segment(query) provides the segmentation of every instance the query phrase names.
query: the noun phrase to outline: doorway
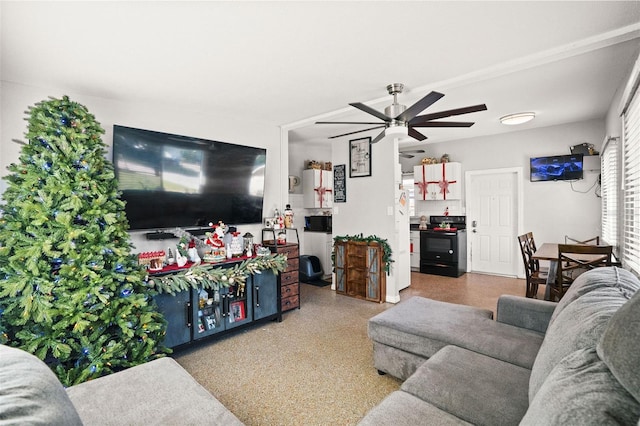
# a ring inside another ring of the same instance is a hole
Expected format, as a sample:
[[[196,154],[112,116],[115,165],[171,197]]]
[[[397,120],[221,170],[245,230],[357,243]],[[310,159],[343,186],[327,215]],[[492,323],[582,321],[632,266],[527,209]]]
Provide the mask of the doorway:
[[[509,276],[518,276],[520,269],[518,259],[517,233],[522,221],[522,173],[522,168],[510,168],[465,172],[467,206],[468,262],[470,272]]]

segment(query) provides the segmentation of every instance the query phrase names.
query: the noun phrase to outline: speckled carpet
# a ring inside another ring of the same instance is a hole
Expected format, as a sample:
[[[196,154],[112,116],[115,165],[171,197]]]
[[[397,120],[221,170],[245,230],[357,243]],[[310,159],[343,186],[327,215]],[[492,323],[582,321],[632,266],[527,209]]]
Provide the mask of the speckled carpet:
[[[330,287],[318,287],[301,283],[301,308],[283,314],[283,321],[263,323],[216,340],[205,341],[174,353],[173,357],[200,383],[247,425],[354,425],[372,408],[393,391],[398,389],[401,383],[393,377],[378,375],[372,364],[372,345],[367,335],[367,322],[370,317],[394,305],[373,303],[336,294]],[[449,301],[494,309],[498,294],[524,294],[524,280],[473,274],[467,274],[460,278],[445,278],[413,273],[412,286],[400,293],[402,300],[417,294]],[[184,407],[194,410],[198,407]]]

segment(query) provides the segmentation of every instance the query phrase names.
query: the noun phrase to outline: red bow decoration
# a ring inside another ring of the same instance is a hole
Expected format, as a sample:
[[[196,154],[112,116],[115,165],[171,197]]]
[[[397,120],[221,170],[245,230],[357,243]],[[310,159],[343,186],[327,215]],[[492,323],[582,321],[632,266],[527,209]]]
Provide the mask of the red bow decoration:
[[[317,193],[318,195],[318,199],[320,204],[320,208],[323,208],[323,200],[326,193],[331,193],[332,191],[331,189],[324,187],[322,182],[323,178],[323,170],[320,170],[320,182],[318,187],[314,189]]]
[[[446,180],[446,176],[445,165],[447,163],[442,163],[442,179],[438,181],[429,181],[425,183],[428,184],[434,183],[438,185],[440,189],[440,193],[443,194],[443,199],[447,200],[446,199],[446,194],[450,192],[448,188],[450,183],[456,183],[458,182],[454,180],[450,181]]]
[[[425,166],[423,163],[422,168],[422,180],[418,182],[415,182],[416,185],[418,185],[419,190],[422,195],[422,199],[426,201],[427,189],[428,185],[430,182],[425,181]]]

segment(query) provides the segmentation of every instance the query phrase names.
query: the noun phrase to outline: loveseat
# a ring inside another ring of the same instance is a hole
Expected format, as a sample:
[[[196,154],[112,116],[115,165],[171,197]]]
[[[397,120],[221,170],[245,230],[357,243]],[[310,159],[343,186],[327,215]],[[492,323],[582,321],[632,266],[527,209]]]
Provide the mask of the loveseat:
[[[243,425],[239,420],[195,380],[172,358],[161,358],[106,376],[77,385],[65,389],[48,366],[36,357],[19,349],[0,345],[0,425],[157,425]]]
[[[400,390],[393,392],[363,418],[360,425],[472,424],[481,425],[571,425],[640,424],[640,291],[640,281],[628,271],[615,267],[595,269],[579,276],[559,303],[504,295],[498,299],[496,320],[492,319],[492,311],[415,297],[400,303],[370,319],[368,332],[374,346],[374,366],[382,373],[388,373],[403,380]]]

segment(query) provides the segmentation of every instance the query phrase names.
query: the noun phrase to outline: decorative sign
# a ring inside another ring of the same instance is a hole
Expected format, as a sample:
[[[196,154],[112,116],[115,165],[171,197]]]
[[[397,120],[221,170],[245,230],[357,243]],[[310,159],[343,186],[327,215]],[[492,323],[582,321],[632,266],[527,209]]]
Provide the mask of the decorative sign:
[[[359,138],[361,139],[350,140],[350,149],[349,153],[350,159],[350,171],[349,178],[371,176],[371,137]]]
[[[343,165],[337,165],[333,167],[334,182],[333,189],[334,198],[334,202],[346,202],[346,165],[342,164]]]

